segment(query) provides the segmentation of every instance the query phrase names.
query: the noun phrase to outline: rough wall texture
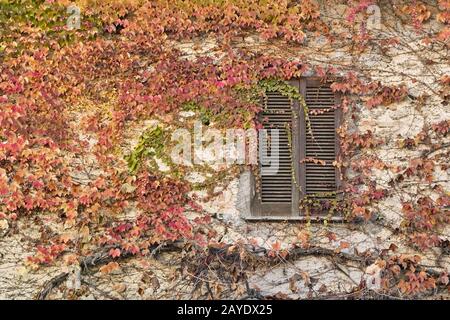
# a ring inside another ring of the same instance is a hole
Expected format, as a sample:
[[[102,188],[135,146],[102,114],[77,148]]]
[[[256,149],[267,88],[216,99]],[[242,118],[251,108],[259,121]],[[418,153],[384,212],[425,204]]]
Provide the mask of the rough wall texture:
[[[306,226],[302,223],[272,222],[249,222],[245,220],[249,213],[250,200],[252,191],[249,172],[244,172],[239,179],[233,180],[219,196],[204,204],[204,209],[216,217],[213,221],[217,234],[216,238],[228,243],[251,242],[258,246],[270,249],[275,242],[279,241],[283,249],[298,241],[306,227],[313,236],[310,241],[312,245],[349,254],[370,250],[379,252],[394,243],[399,253],[419,254],[423,259],[423,264],[439,271],[450,269],[450,257],[439,250],[420,252],[407,245],[396,231],[402,221],[401,198],[408,197],[408,192],[415,193],[418,188],[433,195],[430,186],[413,184],[385,199],[373,208],[377,214],[376,219],[355,225],[337,224],[314,224]],[[285,48],[273,42],[267,43],[252,34],[235,40],[236,48],[243,47],[259,52],[270,52],[276,55],[295,58],[303,56],[322,65],[336,66],[349,70],[356,65],[367,67],[372,77],[386,84],[405,84],[412,93],[430,92],[434,74],[450,73],[448,60],[439,65],[429,66],[420,61],[414,51],[416,44],[412,42],[408,51],[390,52],[390,59],[375,52],[365,53],[357,56],[345,54],[349,49],[322,45],[319,38],[311,38],[306,46]],[[172,282],[181,266],[177,266],[177,253],[160,255],[123,263],[120,270],[106,276],[94,271],[77,283],[79,276],[76,270],[66,270],[72,273],[68,282],[50,296],[58,299],[71,288],[82,288],[77,297],[90,299],[101,298],[130,299],[191,298],[192,284],[188,281]],[[248,280],[250,287],[258,289],[261,295],[275,295],[281,293],[293,298],[304,298],[329,293],[345,293],[360,284],[361,280],[377,274],[377,269],[371,266],[364,270],[360,265],[319,254],[301,257],[295,261],[257,269]],[[411,99],[399,103],[393,103],[386,109],[369,109],[362,105],[358,106],[361,120],[357,122],[346,118],[349,128],[358,128],[362,131],[371,130],[378,137],[389,142],[381,147],[366,152],[372,153],[387,162],[405,166],[412,158],[420,155],[421,150],[411,151],[398,147],[397,136],[414,136],[427,124],[450,118],[450,109],[445,109],[431,98],[424,106]],[[25,235],[17,233],[2,222],[0,231],[4,236],[0,238],[0,298],[22,299],[35,297],[47,280],[59,273],[59,266],[34,271],[26,270],[22,265],[38,233]],[[192,42],[172,44],[184,53],[186,59],[195,59],[199,56],[207,55],[220,59],[221,53],[216,50],[215,39],[205,38]],[[130,144],[124,148],[131,149],[136,143],[137,133],[156,124],[149,122],[130,130]],[[373,170],[377,181],[381,185],[387,185],[393,174],[388,170]],[[446,187],[450,190],[450,171],[436,173],[436,179],[446,182]],[[450,239],[450,228],[441,233],[442,239]],[[339,7],[329,13],[331,17],[341,15]],[[337,242],[329,238],[330,232],[336,234]],[[421,81],[410,81],[414,77]],[[192,179],[203,179],[200,175]],[[343,247],[342,242],[350,244]]]

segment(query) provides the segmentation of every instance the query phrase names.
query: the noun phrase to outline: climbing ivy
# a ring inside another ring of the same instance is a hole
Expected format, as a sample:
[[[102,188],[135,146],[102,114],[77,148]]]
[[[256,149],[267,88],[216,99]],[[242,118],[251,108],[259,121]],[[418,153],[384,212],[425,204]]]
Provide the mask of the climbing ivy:
[[[264,79],[259,82],[258,85],[264,92],[278,92],[284,96],[288,97],[291,102],[291,107],[293,107],[292,101],[297,100],[301,109],[304,114],[305,122],[307,130],[312,134],[312,130],[311,123],[309,117],[309,110],[304,98],[296,87],[291,85],[286,81],[279,79]],[[293,112],[294,116],[297,115],[297,112]]]
[[[164,151],[167,140],[167,134],[161,126],[157,126],[154,128],[148,129],[140,136],[139,141],[137,145],[131,153],[130,155],[126,156],[127,163],[129,168],[132,173],[135,173],[144,159],[147,159],[152,162],[151,168],[155,171],[158,167],[155,158],[163,159],[168,161],[168,158]]]
[[[375,108],[388,108],[393,104],[409,99],[411,108],[420,113],[432,104],[438,112],[448,106],[449,76],[444,71],[448,69],[449,9],[448,0],[438,0],[438,6],[421,1],[387,4],[385,11],[414,32],[397,35],[373,36],[359,20],[366,19],[367,9],[377,1],[335,1],[346,8],[338,28],[330,22],[316,1],[159,0],[93,1],[87,0],[65,1],[0,0],[0,226],[28,236],[30,225],[35,225],[41,234],[26,264],[31,270],[61,260],[68,265],[78,264],[96,249],[111,248],[108,259],[153,254],[150,248],[172,242],[188,243],[189,253],[197,254],[217,240],[216,233],[205,228],[211,219],[191,193],[192,189],[206,188],[212,196],[220,181],[227,182],[238,175],[241,167],[214,169],[199,165],[191,168],[209,174],[204,182],[192,185],[186,182],[187,169],[170,163],[166,153],[169,142],[167,129],[179,125],[179,111],[193,110],[204,125],[219,128],[261,128],[256,116],[265,108],[256,101],[255,92],[278,91],[301,104],[310,131],[308,109],[300,93],[285,81],[310,72],[325,81],[340,76],[331,86],[334,91],[343,95],[344,124],[338,129],[342,153],[336,163],[344,175],[345,204],[329,207],[330,212],[344,210],[349,221],[356,219],[367,221],[384,210],[382,201],[397,195],[400,206],[395,213],[404,221],[394,232],[409,245],[421,250],[445,250],[446,240],[441,233],[450,223],[448,187],[436,178],[448,169],[448,119],[430,122],[416,135],[402,134],[397,145],[409,154],[404,164],[392,164],[377,155],[378,148],[393,146],[373,130],[360,131],[361,115]],[[425,82],[421,77],[385,69],[382,73],[408,82],[409,87],[424,86],[428,93],[409,92],[407,84],[390,85],[373,79],[373,71],[358,67],[357,61],[366,53],[378,52],[389,61],[396,61],[393,52],[403,51],[416,55],[429,76]],[[380,257],[379,264],[401,292],[413,294],[448,284],[448,276],[418,272],[419,259]],[[348,55],[351,65],[339,64],[334,67],[299,52],[316,38]],[[117,151],[129,137],[125,134],[144,119],[160,118],[163,124],[144,132],[137,145],[125,158]],[[81,8],[81,29],[71,31],[66,28],[68,3]],[[206,52],[194,45],[185,51],[186,44],[213,39],[214,47]],[[164,174],[153,158],[161,158],[172,169]],[[390,179],[381,185],[375,178],[375,169]],[[238,46],[257,41],[265,46]],[[202,280],[208,265],[195,276]],[[124,217],[124,213],[137,209],[136,214]],[[421,49],[411,51],[412,42]],[[276,245],[272,257],[279,257]],[[198,220],[186,213],[197,213]],[[236,277],[245,280],[244,272]],[[435,73],[434,66],[441,66]]]

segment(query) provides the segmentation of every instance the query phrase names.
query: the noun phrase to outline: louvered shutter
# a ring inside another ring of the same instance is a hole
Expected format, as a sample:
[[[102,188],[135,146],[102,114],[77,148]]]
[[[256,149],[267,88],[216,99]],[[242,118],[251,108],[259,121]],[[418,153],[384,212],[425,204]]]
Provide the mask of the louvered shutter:
[[[274,146],[278,146],[279,150],[279,164],[277,170],[269,170],[271,164],[264,164],[264,159],[259,158],[260,166],[260,172],[265,169],[265,174],[260,175],[260,189],[257,195],[258,199],[254,215],[265,217],[289,217],[298,214],[298,192],[295,187],[293,179],[293,175],[297,175],[298,171],[292,168],[298,161],[298,156],[295,151],[291,151],[289,145],[289,135],[293,145],[298,139],[298,111],[298,101],[292,101],[287,97],[278,92],[267,92],[264,110],[261,115],[261,118],[264,129],[267,129],[267,146],[259,145],[259,157],[266,154],[270,156]],[[278,129],[279,134],[278,139],[278,143],[276,143],[271,134],[271,129]],[[298,82],[291,82],[291,85],[298,86]]]
[[[308,108],[308,115],[309,121],[306,121],[303,130],[304,138],[301,143],[304,143],[304,160],[301,165],[303,174],[302,183],[305,189],[304,195],[319,201],[324,204],[336,198],[339,185],[339,172],[333,164],[338,154],[339,146],[336,130],[339,125],[340,119],[340,111],[335,108],[338,103],[338,98],[331,89],[329,84],[325,84],[315,80],[307,80],[302,89],[306,104]],[[316,210],[313,214],[321,214],[320,210]]]
[[[259,145],[263,152],[262,154],[267,154],[277,146],[279,149],[279,163],[278,170],[270,170],[270,164],[262,164],[262,168],[266,170],[267,174],[261,176],[261,199],[262,203],[286,203],[290,204],[292,201],[292,171],[291,164],[292,162],[291,153],[288,146],[288,135],[286,131],[291,127],[292,121],[292,114],[291,103],[287,97],[283,96],[277,92],[269,92],[267,95],[267,109],[263,112],[262,116],[267,120],[263,122],[264,129],[268,129],[267,146]],[[275,138],[269,131],[273,129],[279,129],[279,137],[278,142],[275,142]]]
[[[338,155],[339,149],[339,143],[336,130],[340,123],[340,109],[333,108],[339,104],[339,97],[334,94],[329,85],[313,79],[303,79],[289,82],[290,84],[297,87],[305,99],[308,111],[308,121],[298,101],[291,102],[288,98],[277,92],[267,92],[264,111],[260,116],[265,129],[279,128],[279,152],[280,166],[278,172],[255,177],[259,182],[259,186],[252,203],[252,217],[258,220],[266,218],[281,219],[288,218],[303,219],[306,213],[299,208],[299,200],[308,197],[325,204],[337,198],[337,191],[340,185],[339,173],[333,164]],[[323,209],[310,212],[311,216],[321,216],[328,211],[325,205]],[[292,151],[289,150],[288,137],[286,126],[288,124],[291,134],[291,141]],[[267,151],[263,146],[258,146],[263,152],[270,151],[270,144]],[[260,169],[271,166],[267,165],[260,165]],[[315,159],[316,163],[307,160]],[[267,140],[271,140],[270,133]],[[258,159],[260,164],[263,159]]]

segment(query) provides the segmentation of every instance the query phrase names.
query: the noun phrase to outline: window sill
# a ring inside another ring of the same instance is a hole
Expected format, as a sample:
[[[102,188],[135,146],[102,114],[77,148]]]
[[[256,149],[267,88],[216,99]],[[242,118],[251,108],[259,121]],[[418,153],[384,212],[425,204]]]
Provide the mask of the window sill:
[[[307,222],[307,221],[319,223],[325,221],[336,223],[340,223],[344,222],[344,218],[335,216],[331,217],[323,216],[319,216],[311,217],[307,218],[306,216],[264,216],[248,216],[243,219],[250,222],[265,222],[269,221],[276,222]]]

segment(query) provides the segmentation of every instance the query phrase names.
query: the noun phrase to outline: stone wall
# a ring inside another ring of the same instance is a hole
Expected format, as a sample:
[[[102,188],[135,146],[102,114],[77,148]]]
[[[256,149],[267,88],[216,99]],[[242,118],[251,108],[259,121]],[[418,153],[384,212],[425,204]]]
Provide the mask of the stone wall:
[[[395,229],[400,226],[402,218],[400,197],[407,197],[406,193],[394,194],[376,205],[377,219],[355,225],[348,225],[344,223],[324,225],[320,223],[309,225],[297,222],[250,222],[245,219],[249,214],[252,189],[249,172],[245,172],[239,178],[232,181],[221,195],[203,204],[205,210],[214,216],[213,224],[217,232],[217,238],[226,243],[248,242],[270,249],[275,242],[280,242],[283,249],[300,240],[306,229],[311,235],[311,245],[351,254],[368,250],[378,252],[394,244],[398,247],[398,253],[418,254],[423,258],[422,263],[439,271],[450,270],[450,257],[437,249],[424,252],[419,252],[406,244],[404,238],[396,233]],[[435,76],[450,73],[450,66],[445,59],[439,64],[427,65],[413,51],[402,48],[391,50],[389,58],[376,51],[357,54],[348,54],[349,48],[325,45],[319,37],[310,36],[306,46],[287,47],[280,43],[263,41],[257,35],[249,35],[235,39],[235,47],[292,58],[305,57],[311,64],[335,66],[348,71],[356,66],[366,68],[373,79],[389,85],[406,84],[411,95],[415,96],[431,90],[435,84]],[[281,293],[293,298],[303,298],[331,294],[344,294],[360,284],[361,280],[378,272],[372,265],[368,269],[321,255],[302,257],[295,261],[256,270],[249,278],[249,284],[263,295],[275,295]],[[82,291],[77,298],[88,299],[112,298],[119,299],[132,299],[191,298],[191,285],[188,281],[180,281],[175,288],[171,280],[177,275],[177,254],[163,254],[155,258],[150,257],[124,262],[118,272],[105,276],[96,270],[83,278]],[[404,166],[412,158],[420,155],[421,150],[409,151],[398,147],[397,140],[399,136],[412,137],[422,129],[424,125],[450,118],[450,108],[444,108],[437,99],[431,97],[424,106],[409,98],[402,102],[392,104],[385,108],[368,109],[362,103],[359,107],[360,121],[345,119],[350,129],[371,130],[378,137],[387,142],[379,148],[365,152],[372,153],[384,161]],[[36,270],[25,270],[23,263],[38,235],[17,233],[2,222],[0,230],[5,235],[0,238],[0,298],[17,299],[34,298],[46,281],[62,271],[61,266]],[[214,38],[206,37],[195,41],[171,44],[184,53],[186,59],[194,59],[205,54],[219,60],[223,57]],[[130,130],[130,144],[125,148],[132,148],[140,132],[156,124],[148,121]],[[76,271],[66,270],[74,273],[67,285],[53,292],[51,298],[65,297],[77,276]],[[386,185],[393,174],[387,170],[373,170],[379,185]],[[342,8],[327,8],[331,19],[337,19],[334,32],[338,33]],[[436,173],[436,179],[443,182],[450,191],[450,171]],[[415,188],[426,190],[433,196],[430,185],[405,185],[405,190],[414,192]],[[398,32],[399,36],[408,31],[387,29],[383,24],[381,32]],[[450,227],[441,234],[443,239],[450,239]],[[410,48],[419,50],[419,43],[410,42]],[[337,235],[336,240],[329,239],[330,232]],[[343,241],[350,245],[342,246]],[[421,81],[412,81],[413,77]]]

